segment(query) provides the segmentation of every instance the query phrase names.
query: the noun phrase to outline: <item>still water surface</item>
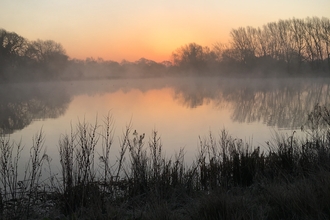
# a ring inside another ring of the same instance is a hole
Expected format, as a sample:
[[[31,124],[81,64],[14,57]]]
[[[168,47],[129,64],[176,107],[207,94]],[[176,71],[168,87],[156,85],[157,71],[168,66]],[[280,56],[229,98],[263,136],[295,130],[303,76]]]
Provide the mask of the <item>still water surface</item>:
[[[10,135],[11,140],[23,143],[28,150],[31,145],[33,136],[42,129],[45,136],[44,145],[47,149],[48,155],[57,160],[58,150],[58,141],[61,135],[70,133],[71,127],[75,127],[79,121],[93,124],[97,121],[101,125],[104,118],[109,114],[113,117],[115,130],[114,149],[119,146],[119,140],[127,125],[131,124],[132,130],[136,130],[140,134],[145,133],[147,142],[153,130],[158,131],[166,155],[171,156],[181,148],[185,149],[187,159],[192,159],[197,152],[199,137],[203,138],[208,136],[211,131],[215,137],[225,128],[231,135],[255,146],[266,148],[266,142],[272,139],[275,132],[281,132],[290,136],[295,129],[299,134],[301,126],[305,123],[308,114],[317,103],[322,104],[329,104],[329,80],[321,79],[248,79],[194,78],[174,78],[172,79],[148,79],[76,81],[72,82],[18,83],[1,85],[0,91],[1,105],[1,132]]]

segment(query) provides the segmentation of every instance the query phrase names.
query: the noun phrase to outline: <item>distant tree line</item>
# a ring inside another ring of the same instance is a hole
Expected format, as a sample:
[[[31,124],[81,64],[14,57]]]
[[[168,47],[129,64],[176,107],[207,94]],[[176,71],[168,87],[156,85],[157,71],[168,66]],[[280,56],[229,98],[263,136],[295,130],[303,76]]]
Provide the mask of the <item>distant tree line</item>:
[[[230,33],[232,40],[231,46],[234,51],[234,58],[249,67],[261,66],[263,64],[270,65],[275,64],[281,67],[285,67],[288,73],[298,73],[304,70],[311,71],[330,71],[330,19],[313,17],[314,18],[281,20],[277,22],[268,23],[261,28],[248,27],[235,29]]]
[[[92,57],[89,57],[84,60],[73,59],[68,61],[68,65],[62,78],[72,79],[76,79],[107,78],[123,78],[128,77],[132,78],[147,77],[158,77],[165,76],[169,70],[171,63],[168,61],[164,61],[160,63],[144,58],[140,58],[138,61],[132,62],[125,60],[119,62],[108,60],[104,60],[101,58],[96,59]]]
[[[314,18],[281,20],[269,23],[260,28],[249,27],[241,27],[230,32],[230,43],[226,44],[217,43],[213,45],[212,49],[192,43],[184,46],[173,52],[172,56],[173,64],[181,69],[199,71],[203,70],[204,73],[228,74],[229,73],[246,73],[264,75],[277,73],[290,74],[326,73],[330,73],[330,20],[327,18]]]
[[[0,80],[10,80],[15,79],[28,80],[40,79],[44,80],[55,79],[75,79],[109,77],[113,78],[126,77],[155,77],[172,75],[217,75],[228,76],[238,74],[248,76],[289,75],[326,74],[330,73],[330,19],[314,17],[314,18],[281,20],[269,23],[257,28],[251,27],[241,27],[230,32],[230,40],[229,44],[215,43],[211,48],[192,43],[183,46],[172,52],[171,61],[157,62],[143,58],[133,62],[124,60],[120,63],[113,61],[106,61],[102,59],[86,58],[85,60],[69,59],[62,45],[51,40],[42,40],[30,41],[15,33],[0,29]]]

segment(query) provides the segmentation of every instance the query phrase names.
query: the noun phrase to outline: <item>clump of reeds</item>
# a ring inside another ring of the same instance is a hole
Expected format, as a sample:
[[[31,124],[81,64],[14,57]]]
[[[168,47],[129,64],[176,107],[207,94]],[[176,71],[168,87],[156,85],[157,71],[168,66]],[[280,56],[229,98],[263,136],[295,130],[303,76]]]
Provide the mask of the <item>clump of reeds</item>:
[[[202,190],[209,190],[219,188],[229,188],[235,186],[250,186],[254,181],[255,177],[263,172],[265,164],[265,157],[263,152],[260,152],[260,147],[253,149],[247,144],[243,144],[243,140],[231,137],[226,130],[222,130],[218,139],[211,134],[207,138],[203,140],[200,137],[200,144],[199,153],[196,160],[199,162],[199,171],[200,179],[199,183]]]
[[[33,137],[28,161],[25,167],[24,177],[19,175],[20,166],[19,165],[19,160],[24,147],[19,143],[11,142],[9,137],[2,135],[0,137],[0,158],[1,200],[1,215],[2,219],[20,219],[32,217],[39,210],[35,210],[37,205],[42,202],[45,193],[43,190],[43,183],[40,181],[42,176],[42,169],[44,161],[49,161],[48,155],[43,151],[44,136],[42,131],[41,131]]]
[[[94,165],[95,163],[95,148],[99,139],[97,132],[98,125],[96,124],[92,125],[85,122],[79,122],[75,131],[73,128],[70,135],[64,135],[59,141],[59,147],[60,159],[62,170],[62,180],[61,189],[62,196],[61,200],[64,204],[64,213],[71,213],[82,207],[90,206],[94,204],[93,198],[99,196],[99,185],[95,183],[96,179],[96,173]]]
[[[71,133],[62,136],[59,141],[59,151],[62,170],[62,178],[59,180],[58,191],[60,198],[59,202],[65,215],[81,215],[88,210],[95,210],[99,213],[107,212],[108,208],[104,205],[123,198],[127,195],[128,191],[127,179],[125,179],[124,166],[125,157],[129,141],[131,129],[130,125],[128,125],[120,141],[119,156],[115,162],[110,161],[114,135],[113,118],[109,115],[104,118],[103,124],[99,125],[96,120],[95,124],[90,124],[86,122],[79,122],[75,128],[71,128]],[[96,158],[95,148],[100,141],[101,143],[101,151]]]
[[[10,219],[33,218],[37,217],[39,202],[49,198],[58,204],[53,209],[59,208],[55,213],[63,214],[71,218],[88,218],[99,219],[108,218],[127,219],[136,218],[145,219],[160,218],[164,219],[177,217],[181,219],[285,219],[300,218],[319,219],[330,217],[330,207],[327,202],[330,198],[330,152],[329,111],[324,107],[316,106],[305,125],[306,139],[298,139],[294,131],[291,136],[276,135],[275,140],[268,143],[268,149],[262,150],[231,136],[226,130],[222,130],[218,136],[211,134],[205,138],[201,138],[196,158],[188,167],[184,160],[184,152],[182,148],[174,157],[166,157],[158,131],[153,130],[147,142],[145,135],[132,130],[132,124],[128,125],[119,139],[118,152],[113,153],[114,135],[114,119],[109,115],[105,117],[102,124],[81,122],[71,129],[71,133],[61,136],[58,145],[61,167],[61,177],[56,179],[50,172],[50,181],[47,191],[42,180],[42,168],[45,162],[50,163],[50,159],[43,150],[44,135],[41,131],[34,138],[24,176],[19,176],[19,162],[23,148],[21,144],[12,142],[5,136],[0,136],[0,175],[1,179],[0,214],[2,219]],[[101,144],[101,152],[96,151],[97,144]]]
[[[11,215],[11,211],[17,209],[14,207],[18,207],[17,203],[20,202],[20,198],[23,196],[19,189],[21,185],[18,179],[18,162],[20,157],[20,153],[22,150],[21,143],[17,144],[10,142],[9,138],[2,135],[0,138],[0,150],[1,154],[0,161],[1,170],[0,174],[1,184],[1,216],[5,219],[11,217],[16,217]],[[10,204],[12,200],[14,204]]]
[[[137,196],[156,195],[159,199],[171,196],[171,192],[177,187],[188,188],[189,180],[184,162],[184,154],[183,149],[180,149],[174,159],[166,158],[163,152],[162,145],[160,138],[158,135],[157,131],[153,131],[147,147],[144,146],[144,140],[145,134],[139,135],[135,130],[133,134],[133,139],[128,141],[128,146],[130,157],[130,166],[127,171],[130,185],[130,196]]]

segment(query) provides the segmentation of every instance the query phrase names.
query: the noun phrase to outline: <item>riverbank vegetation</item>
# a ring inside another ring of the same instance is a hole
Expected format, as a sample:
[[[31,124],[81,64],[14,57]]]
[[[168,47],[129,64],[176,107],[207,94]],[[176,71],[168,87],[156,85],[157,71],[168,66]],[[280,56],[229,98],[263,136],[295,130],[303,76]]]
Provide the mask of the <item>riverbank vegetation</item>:
[[[268,149],[261,149],[257,146],[252,146],[238,138],[231,136],[225,129],[217,135],[211,134],[205,138],[201,138],[196,158],[190,162],[185,160],[185,150],[181,149],[170,157],[165,156],[161,140],[157,131],[153,131],[148,141],[145,134],[140,134],[128,125],[115,147],[113,119],[110,114],[100,123],[79,122],[70,132],[60,137],[58,144],[53,144],[58,148],[60,164],[60,172],[51,169],[52,159],[45,150],[43,144],[45,136],[42,131],[35,135],[29,151],[29,161],[22,165],[21,160],[24,144],[12,142],[8,136],[2,135],[0,139],[0,215],[1,219],[222,219],[328,219],[330,215],[330,206],[328,202],[330,198],[330,112],[328,108],[317,105],[308,116],[308,120],[302,127],[306,134],[306,138],[302,139],[296,136],[294,131],[289,137],[278,134],[276,138],[268,142]]]
[[[328,76],[330,69],[330,22],[328,18],[309,17],[304,19],[295,18],[268,23],[260,27],[240,27],[231,31],[229,43],[215,42],[212,47],[203,46],[196,43],[189,43],[173,51],[169,61],[157,62],[144,58],[132,62],[125,60],[119,62],[90,57],[83,60],[68,57],[62,45],[52,40],[36,40],[30,41],[15,33],[0,29],[0,81],[35,80],[65,80],[99,78],[117,78],[156,77],[184,75],[219,76],[267,77],[274,76]]]

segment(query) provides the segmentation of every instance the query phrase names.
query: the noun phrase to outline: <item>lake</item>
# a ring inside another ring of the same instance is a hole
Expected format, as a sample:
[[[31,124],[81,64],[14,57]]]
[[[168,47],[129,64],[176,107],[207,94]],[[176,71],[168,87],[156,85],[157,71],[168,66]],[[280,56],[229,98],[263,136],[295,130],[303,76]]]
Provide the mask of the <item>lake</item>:
[[[116,159],[120,139],[128,125],[139,134],[145,133],[145,141],[148,142],[153,130],[158,131],[164,151],[168,157],[173,156],[180,148],[184,148],[186,160],[194,158],[201,140],[208,137],[211,132],[215,139],[224,128],[233,136],[239,138],[253,146],[259,146],[263,149],[267,149],[266,141],[271,141],[277,131],[290,137],[295,129],[297,135],[303,135],[300,130],[301,126],[305,124],[308,114],[317,103],[323,105],[329,103],[329,79],[260,79],[184,78],[163,78],[149,79],[111,79],[59,82],[18,83],[2,84],[0,90],[1,132],[10,136],[10,140],[24,144],[26,153],[21,156],[28,158],[33,136],[42,130],[44,134],[44,146],[58,168],[58,142],[60,137],[71,132],[71,128],[75,128],[77,124],[85,122],[102,125],[105,117],[111,114],[115,131],[112,157]],[[100,151],[99,145],[96,151]]]

